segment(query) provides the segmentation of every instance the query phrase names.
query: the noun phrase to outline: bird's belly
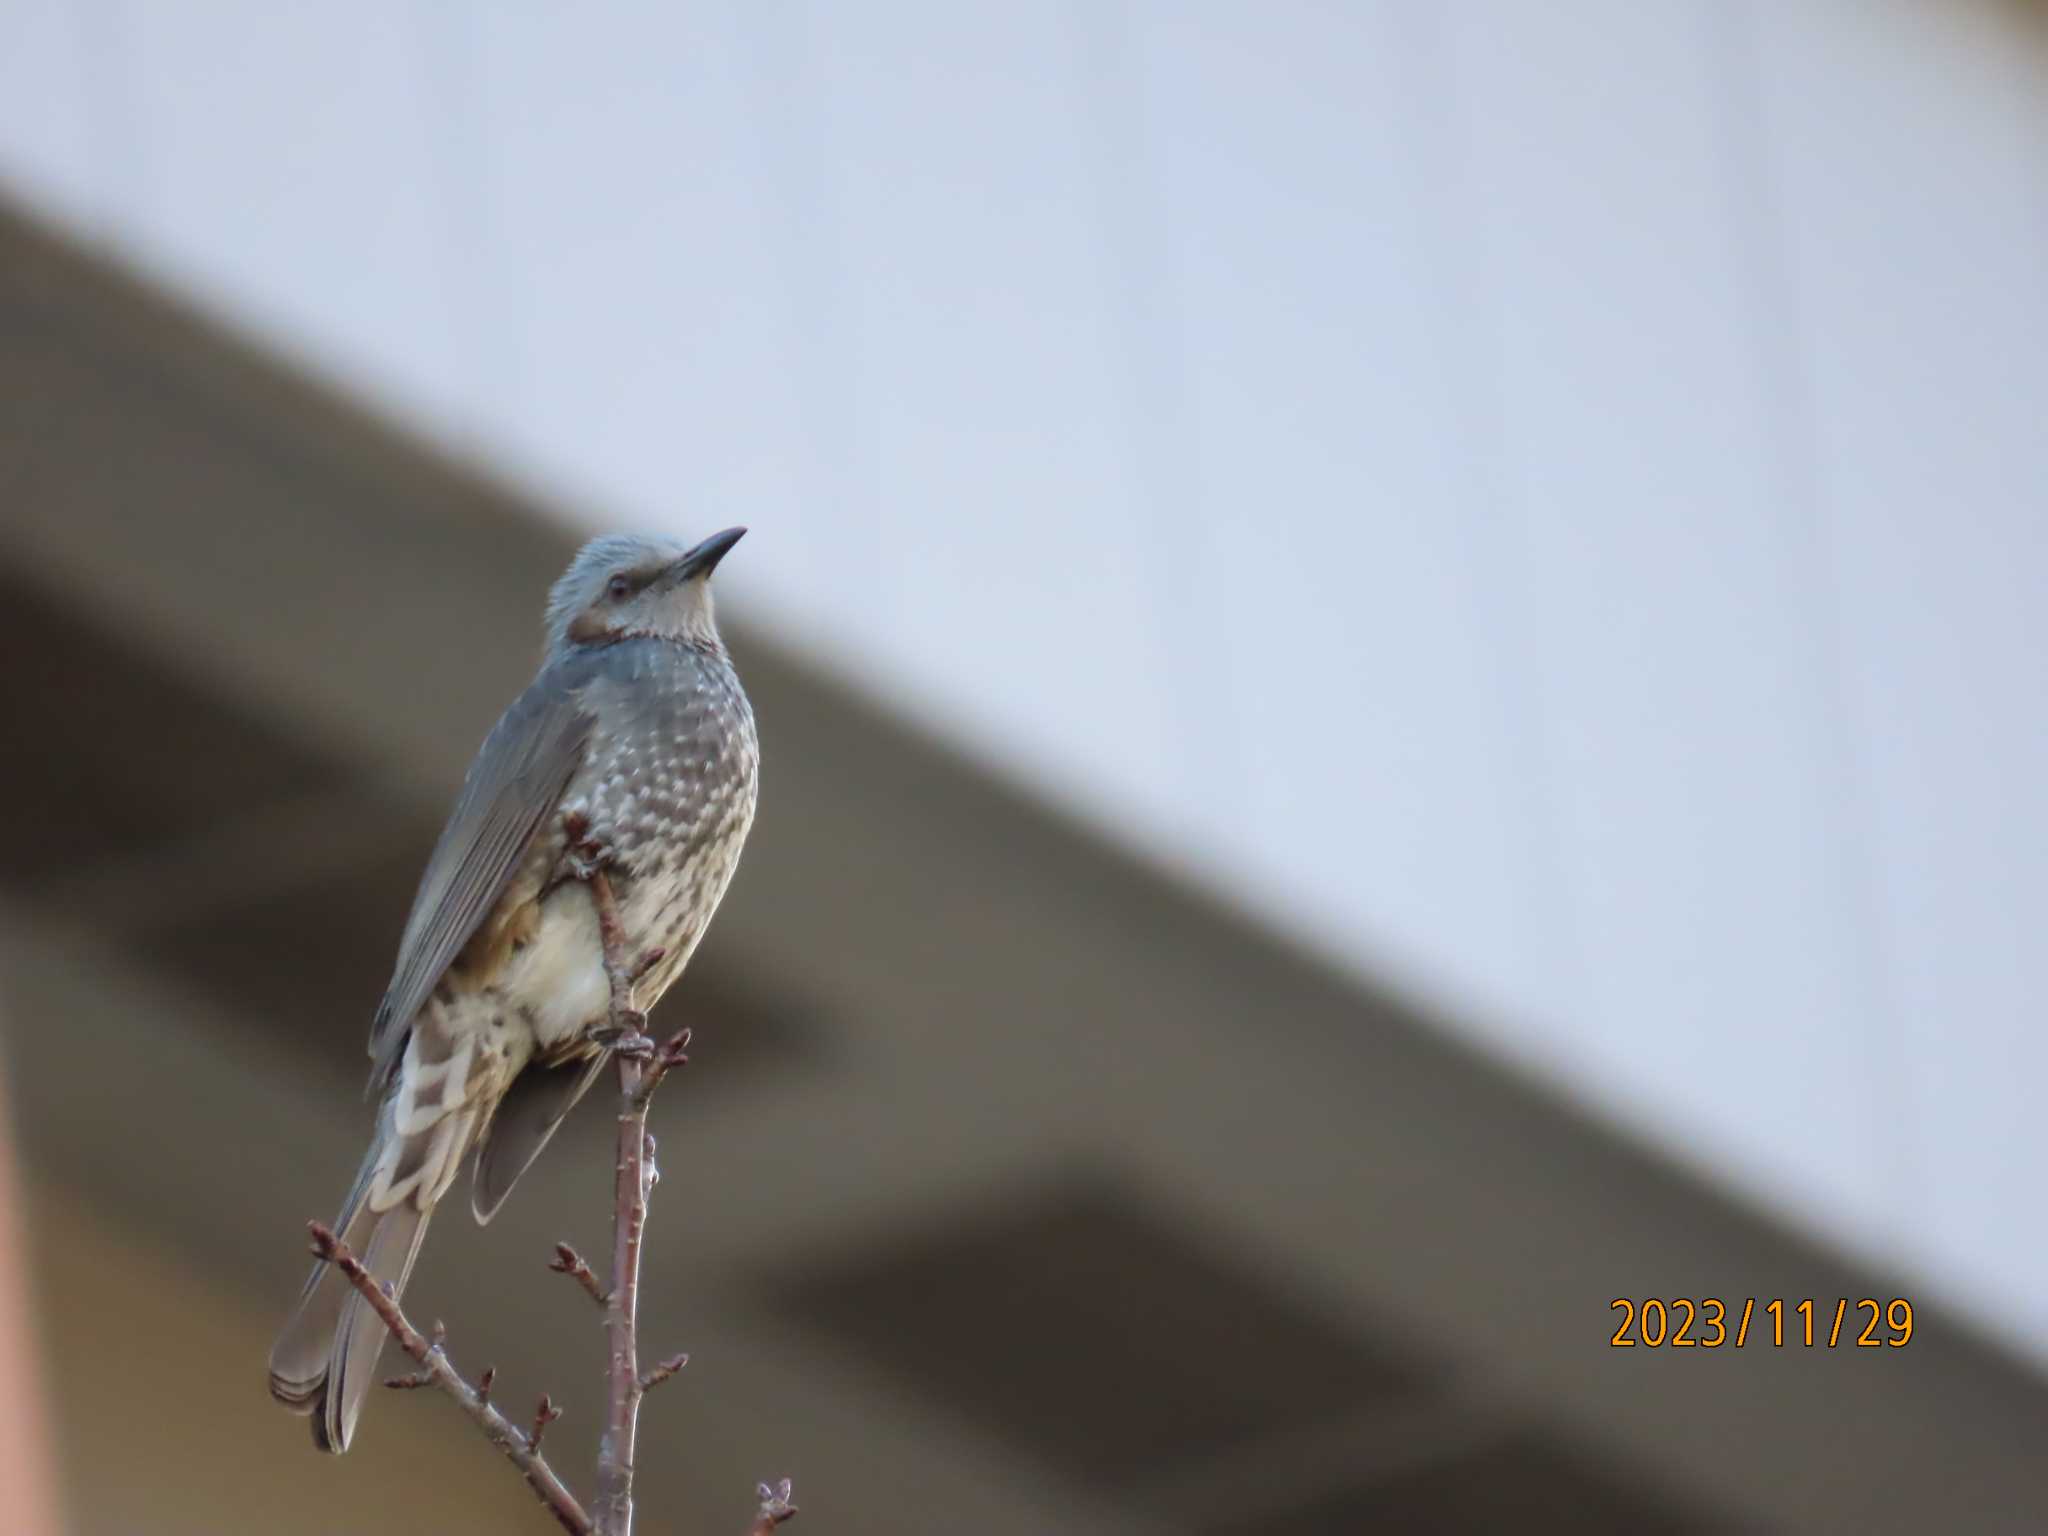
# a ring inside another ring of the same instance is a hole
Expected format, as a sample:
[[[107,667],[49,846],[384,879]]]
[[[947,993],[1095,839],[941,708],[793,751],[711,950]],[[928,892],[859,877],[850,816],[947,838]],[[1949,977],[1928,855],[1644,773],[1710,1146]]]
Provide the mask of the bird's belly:
[[[587,886],[569,880],[548,893],[531,939],[514,952],[494,988],[529,1023],[537,1050],[544,1056],[569,1044],[607,1021],[610,999],[594,902]],[[679,868],[657,869],[615,880],[627,950],[624,961],[630,968],[655,947],[665,952],[635,988],[635,1006],[649,1009],[682,969],[707,923],[731,869],[705,869],[694,859]]]
[[[586,887],[572,883],[559,887],[544,901],[532,939],[513,954],[498,983],[498,990],[529,1024],[538,1050],[544,1055],[576,1039],[608,1014],[609,991],[595,910]]]

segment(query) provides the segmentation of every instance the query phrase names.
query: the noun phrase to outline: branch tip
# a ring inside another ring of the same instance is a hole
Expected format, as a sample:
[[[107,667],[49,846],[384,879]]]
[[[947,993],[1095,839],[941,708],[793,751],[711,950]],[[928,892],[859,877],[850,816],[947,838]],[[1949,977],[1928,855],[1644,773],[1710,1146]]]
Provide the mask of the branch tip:
[[[680,1372],[689,1363],[688,1353],[680,1353],[662,1361],[654,1368],[643,1375],[640,1382],[640,1388],[643,1393],[652,1390]]]
[[[799,1511],[792,1497],[793,1490],[791,1479],[785,1478],[774,1484],[762,1483],[757,1486],[758,1506],[755,1522],[748,1536],[764,1536],[797,1515]]]
[[[583,1288],[600,1308],[608,1306],[610,1297],[587,1262],[566,1241],[556,1244],[555,1256],[547,1266],[551,1271],[568,1276]]]
[[[539,1400],[533,1425],[528,1437],[528,1451],[537,1453],[547,1427],[563,1416],[563,1410],[552,1403],[551,1397],[544,1392]]]

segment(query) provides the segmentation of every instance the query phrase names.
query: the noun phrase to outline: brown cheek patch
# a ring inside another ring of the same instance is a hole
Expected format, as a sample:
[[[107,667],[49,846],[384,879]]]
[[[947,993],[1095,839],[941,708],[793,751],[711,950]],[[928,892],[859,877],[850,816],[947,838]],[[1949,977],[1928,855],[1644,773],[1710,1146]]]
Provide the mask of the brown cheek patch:
[[[578,615],[566,631],[568,639],[577,643],[588,643],[616,636],[620,632],[593,609]]]

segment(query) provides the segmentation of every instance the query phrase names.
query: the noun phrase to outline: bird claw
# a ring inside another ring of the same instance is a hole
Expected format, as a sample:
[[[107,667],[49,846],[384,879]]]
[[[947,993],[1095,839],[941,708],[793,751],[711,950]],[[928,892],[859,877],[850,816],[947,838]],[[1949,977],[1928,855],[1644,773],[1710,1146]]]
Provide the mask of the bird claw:
[[[646,1032],[646,1015],[638,1010],[621,1010],[616,1024],[607,1024],[592,1031],[588,1038],[595,1044],[623,1058],[644,1062],[652,1060],[658,1052],[655,1043]]]
[[[566,866],[573,878],[586,883],[615,864],[617,855],[610,838],[603,833],[593,833],[588,819],[579,813],[565,818],[563,825],[567,845],[563,857]]]

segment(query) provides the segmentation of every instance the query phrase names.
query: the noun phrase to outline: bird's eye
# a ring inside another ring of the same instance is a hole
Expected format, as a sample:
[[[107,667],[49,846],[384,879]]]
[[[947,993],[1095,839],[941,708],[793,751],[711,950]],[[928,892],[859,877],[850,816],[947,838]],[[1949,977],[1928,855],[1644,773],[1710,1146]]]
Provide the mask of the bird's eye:
[[[625,575],[615,575],[608,581],[606,590],[609,598],[615,601],[622,600],[628,596],[632,589],[631,583]]]

